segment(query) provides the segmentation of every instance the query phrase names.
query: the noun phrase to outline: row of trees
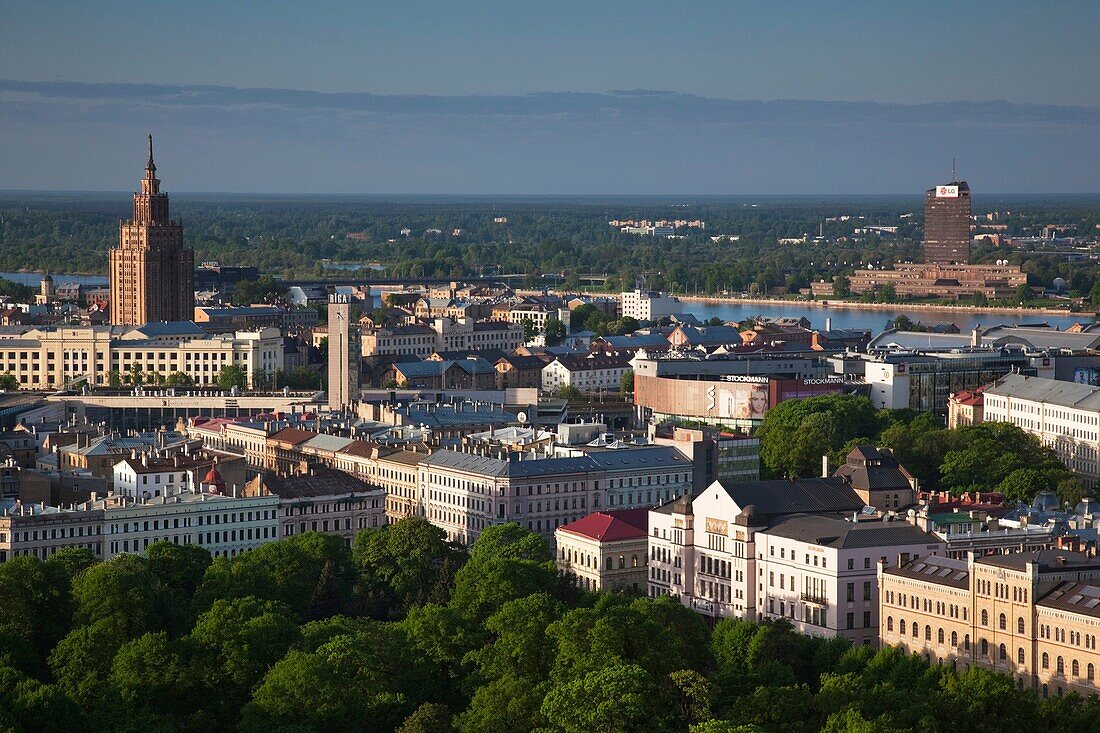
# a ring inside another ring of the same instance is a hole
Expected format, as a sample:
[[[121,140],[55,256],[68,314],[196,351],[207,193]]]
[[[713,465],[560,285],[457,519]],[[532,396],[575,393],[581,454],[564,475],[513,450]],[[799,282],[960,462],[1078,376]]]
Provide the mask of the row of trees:
[[[583,593],[557,572],[544,540],[513,523],[489,528],[468,551],[446,542],[442,532],[419,518],[360,533],[351,549],[339,538],[309,532],[235,557],[212,559],[203,548],[157,543],[144,556],[123,555],[99,564],[84,550],[63,550],[45,561],[22,556],[0,565],[0,729],[22,733],[82,730],[277,733],[343,732],[462,733],[632,733],[833,732],[1100,730],[1098,702],[1072,696],[1047,700],[1016,690],[1011,679],[977,669],[958,673],[890,648],[879,651],[795,633],[786,622],[759,624],[728,619],[712,627],[671,598],[651,599]]]
[[[822,453],[829,453],[832,465],[839,465],[854,446],[871,445],[890,448],[902,464],[927,487],[937,487],[954,492],[975,491],[1000,491],[1012,500],[1030,501],[1039,490],[1056,490],[1063,501],[1076,505],[1085,489],[1051,450],[1032,436],[1011,423],[985,423],[948,430],[935,415],[907,410],[876,410],[867,397],[831,395],[801,400],[787,400],[768,411],[759,429],[762,467],[773,476],[799,477],[818,474]]]

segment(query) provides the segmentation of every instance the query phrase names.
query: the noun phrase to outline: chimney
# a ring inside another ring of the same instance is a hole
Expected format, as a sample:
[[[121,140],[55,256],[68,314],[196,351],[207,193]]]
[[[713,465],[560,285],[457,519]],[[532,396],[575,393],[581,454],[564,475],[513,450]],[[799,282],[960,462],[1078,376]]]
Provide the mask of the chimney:
[[[821,478],[828,478],[830,475],[829,457],[828,454],[822,454],[822,471]]]

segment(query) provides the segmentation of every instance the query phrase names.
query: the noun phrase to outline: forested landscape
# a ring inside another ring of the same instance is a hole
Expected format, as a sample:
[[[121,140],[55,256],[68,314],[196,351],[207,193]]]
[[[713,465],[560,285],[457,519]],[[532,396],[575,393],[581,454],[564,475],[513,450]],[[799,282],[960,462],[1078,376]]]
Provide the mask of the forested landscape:
[[[817,279],[830,279],[863,264],[879,266],[918,258],[923,214],[920,196],[906,197],[694,200],[681,204],[645,199],[481,202],[473,199],[447,203],[415,199],[398,203],[359,198],[266,198],[172,196],[173,215],[183,218],[186,242],[196,249],[196,262],[215,259],[223,264],[256,266],[272,276],[451,277],[522,273],[526,285],[580,286],[582,274],[607,274],[609,291],[631,286],[643,274],[648,286],[678,292],[735,293],[780,285],[794,291]],[[117,242],[119,217],[129,216],[129,197],[119,194],[0,194],[0,270],[50,269],[56,272],[105,273],[108,248]],[[1073,225],[1081,236],[1093,236],[1100,219],[1100,202],[1086,197],[1003,201],[975,199],[975,211],[1011,206],[1006,233],[1032,235],[1051,221]],[[1100,276],[1100,265],[1088,260],[1071,262],[1044,252],[1003,252],[979,245],[974,256],[980,263],[1006,257],[1029,273],[1032,286],[1047,285],[1059,275],[1078,293],[1087,294]],[[607,223],[613,219],[702,219],[707,229],[679,228],[682,239],[667,240],[622,233]],[[898,226],[897,236],[861,235],[853,239],[855,229],[873,224]],[[817,235],[820,231],[828,242],[780,246],[778,239]],[[376,264],[376,269],[325,269],[324,259],[346,266]],[[711,242],[711,235],[740,236],[738,241]]]
[[[891,648],[878,650],[800,635],[783,622],[759,624],[727,619],[714,626],[675,601],[582,593],[556,572],[545,541],[514,523],[488,528],[468,551],[445,542],[443,532],[415,517],[381,529],[364,530],[349,549],[340,538],[309,532],[229,559],[212,559],[204,548],[157,543],[144,556],[124,555],[97,564],[86,551],[64,550],[44,561],[22,556],[0,565],[0,730],[23,733],[84,730],[276,733],[395,731],[406,733],[559,731],[565,733],[819,731],[839,732],[1100,730],[1100,704],[1074,696],[1046,699],[1016,689],[1011,678],[976,669],[960,673]]]

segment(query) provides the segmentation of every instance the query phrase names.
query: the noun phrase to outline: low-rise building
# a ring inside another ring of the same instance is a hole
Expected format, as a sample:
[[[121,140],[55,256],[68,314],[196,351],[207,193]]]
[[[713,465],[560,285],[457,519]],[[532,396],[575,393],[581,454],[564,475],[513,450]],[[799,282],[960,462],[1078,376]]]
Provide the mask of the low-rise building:
[[[583,393],[590,394],[602,392],[619,392],[622,378],[630,366],[628,358],[620,356],[604,356],[590,354],[586,356],[559,356],[544,366],[542,372],[542,388],[544,392],[552,393],[564,387],[572,387]]]
[[[796,515],[781,520],[756,533],[756,547],[761,591],[758,597],[757,619],[785,618],[798,630],[811,635],[846,638],[856,644],[878,645],[878,567],[880,561],[895,564],[916,556],[941,552],[945,544],[933,536],[903,521],[868,520],[855,522],[830,516]]]
[[[630,317],[642,322],[655,322],[667,316],[678,315],[682,312],[682,303],[676,298],[660,292],[637,289],[633,291],[621,292],[621,313],[624,318]]]
[[[1097,694],[1096,672],[1100,659],[1096,638],[1100,635],[1100,558],[1062,550],[1047,550],[963,559],[926,556],[895,566],[881,566],[878,574],[880,605],[879,635],[882,644],[895,645],[935,662],[950,664],[957,669],[978,666],[1015,677],[1020,688],[1034,689],[1045,697],[1074,691],[1084,695]]]
[[[984,387],[980,387],[970,390],[962,390],[951,395],[948,404],[948,428],[952,430],[962,427],[979,424],[984,421]]]
[[[284,538],[307,532],[319,532],[339,536],[350,546],[357,533],[364,529],[380,527],[386,525],[385,491],[350,474],[327,467],[314,467],[304,464],[297,473],[282,476],[269,473],[259,474],[246,485],[245,496],[276,496],[279,500],[279,537]]]
[[[1006,374],[985,388],[983,400],[983,421],[988,422],[1007,422],[1036,437],[1058,455],[1059,459],[1089,487],[1095,486],[1100,479],[1100,387],[1018,374]]]
[[[578,586],[590,591],[615,591],[633,594],[644,594],[646,590],[648,517],[648,509],[625,510],[596,512],[558,528],[555,533],[557,548],[557,566],[560,571],[573,576]]]

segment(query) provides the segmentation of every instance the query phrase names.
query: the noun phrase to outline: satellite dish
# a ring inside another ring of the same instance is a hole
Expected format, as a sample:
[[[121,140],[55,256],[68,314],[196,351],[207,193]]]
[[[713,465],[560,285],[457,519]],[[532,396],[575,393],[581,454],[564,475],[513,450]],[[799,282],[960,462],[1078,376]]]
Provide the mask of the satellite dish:
[[[517,419],[521,424],[525,424],[528,420],[528,417],[525,411],[521,411],[517,413]]]

